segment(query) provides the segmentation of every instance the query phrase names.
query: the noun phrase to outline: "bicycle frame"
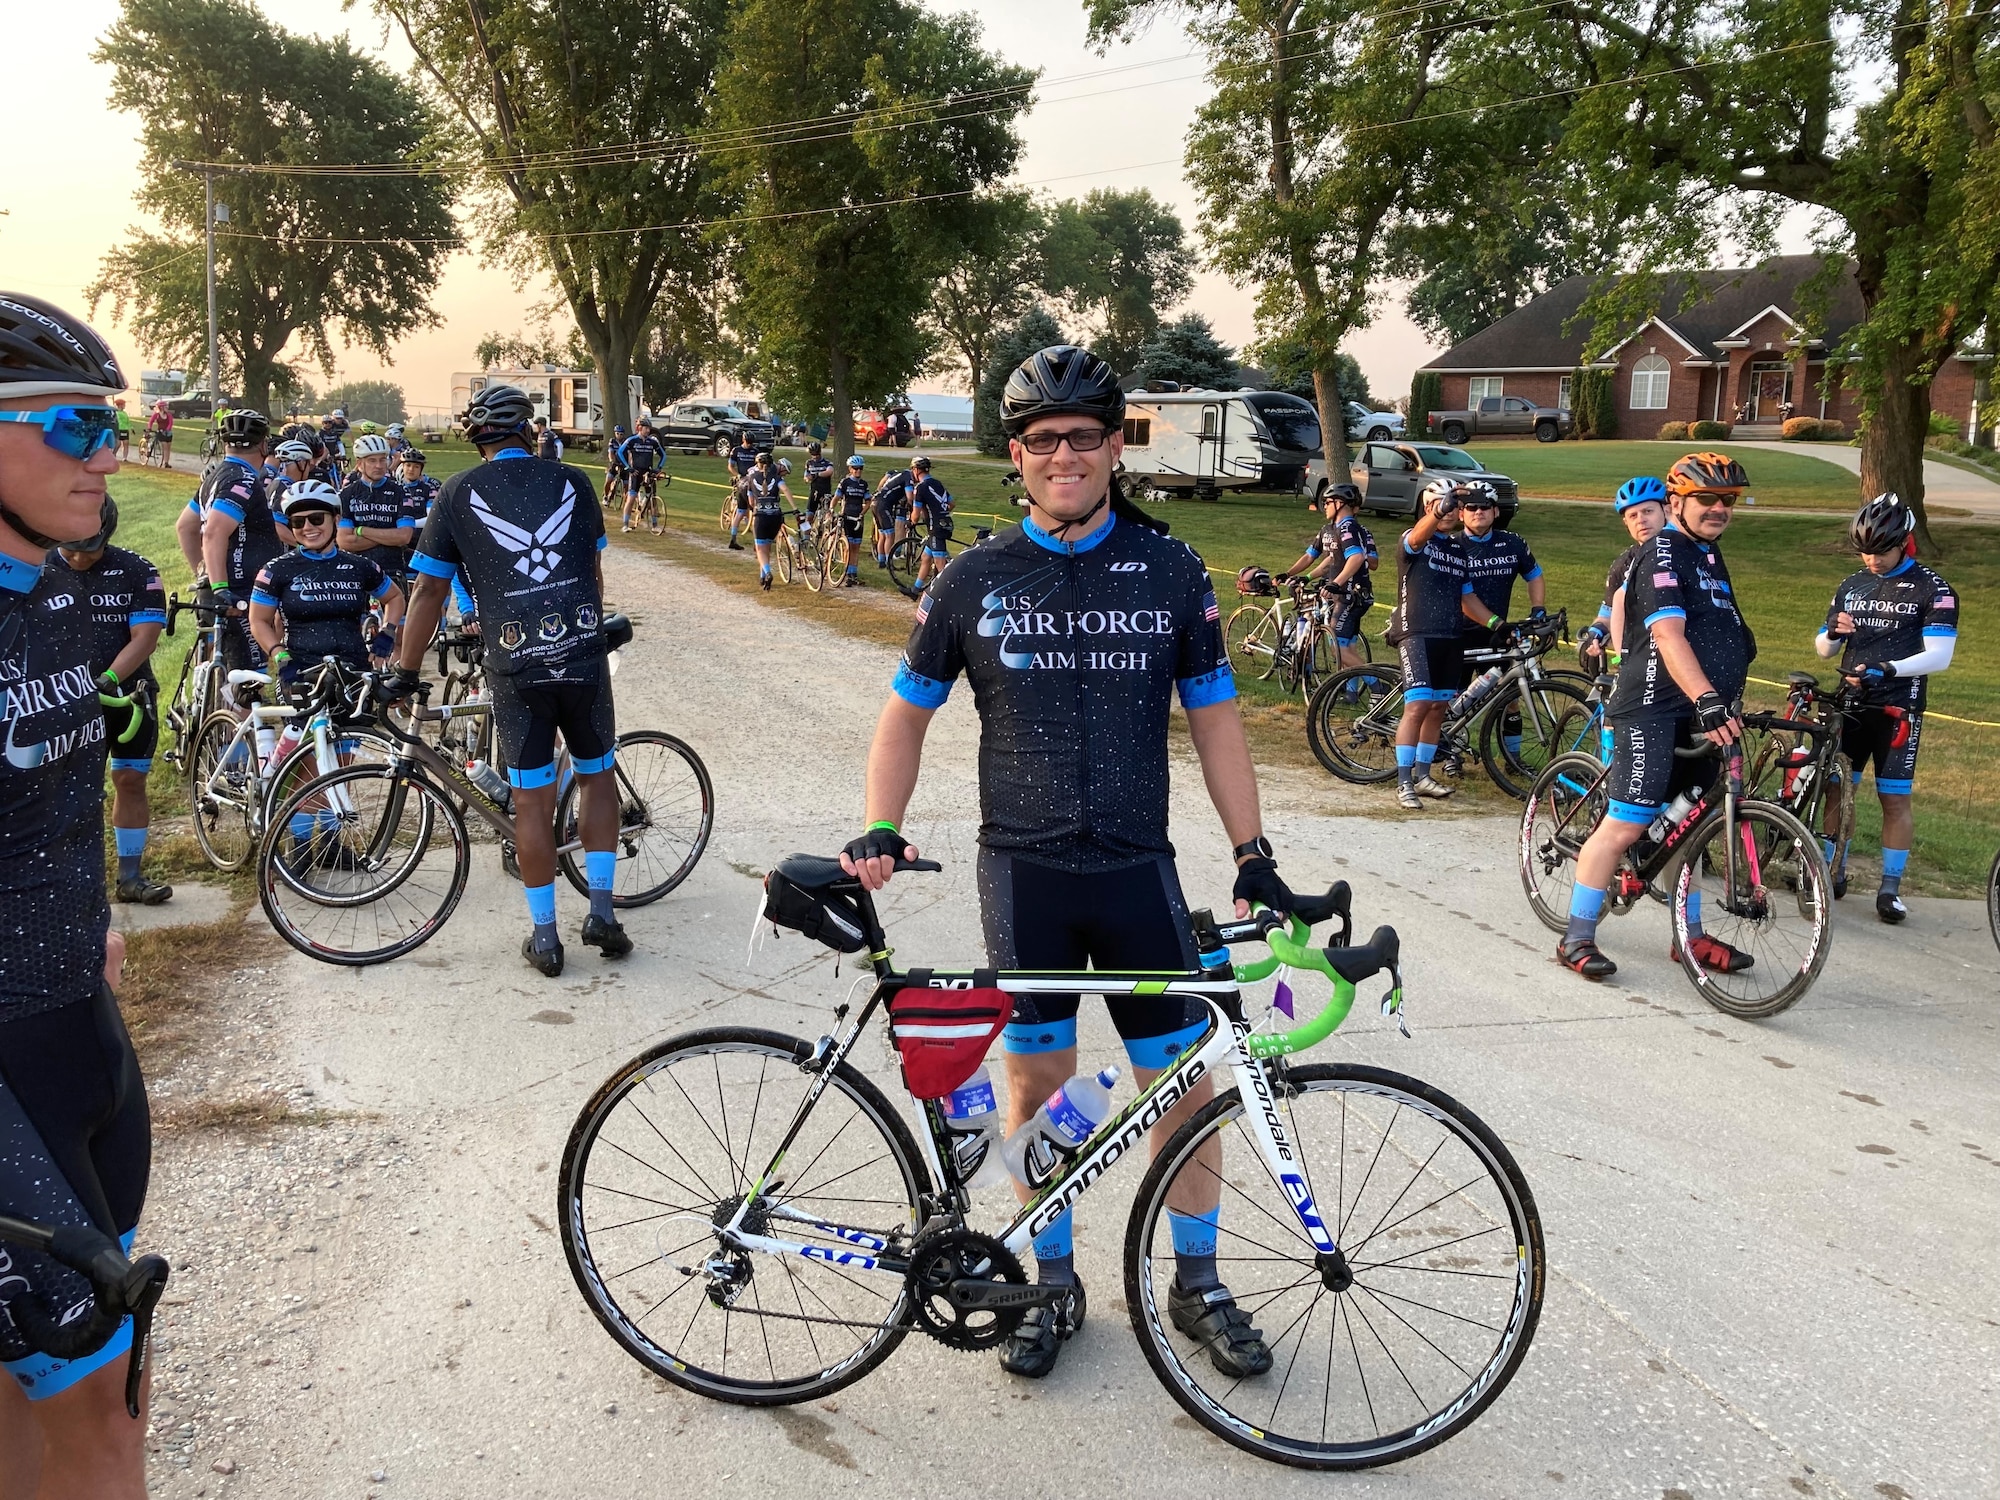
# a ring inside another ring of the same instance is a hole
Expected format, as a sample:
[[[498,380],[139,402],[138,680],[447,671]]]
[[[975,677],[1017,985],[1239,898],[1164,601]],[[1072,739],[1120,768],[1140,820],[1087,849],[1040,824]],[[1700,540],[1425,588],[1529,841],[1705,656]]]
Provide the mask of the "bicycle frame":
[[[304,711],[290,704],[267,705],[251,703],[223,755],[206,780],[192,789],[193,800],[205,797],[228,801],[228,789],[217,783],[236,763],[245,764],[248,783],[256,788],[245,809],[253,837],[262,838],[270,790],[281,766],[265,763],[256,745],[256,731],[261,728],[275,728],[298,717]],[[316,776],[323,776],[341,767],[329,709],[323,706],[311,710],[304,733],[313,740]],[[334,794],[333,811],[347,815],[354,809],[344,792],[337,789]],[[240,749],[244,761],[235,761]]]

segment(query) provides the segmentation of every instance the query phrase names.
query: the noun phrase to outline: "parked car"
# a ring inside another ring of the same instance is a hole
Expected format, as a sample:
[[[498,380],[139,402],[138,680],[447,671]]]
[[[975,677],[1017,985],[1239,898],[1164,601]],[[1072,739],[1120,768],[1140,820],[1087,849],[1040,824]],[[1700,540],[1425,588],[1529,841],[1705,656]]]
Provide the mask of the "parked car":
[[[859,445],[881,446],[889,442],[889,421],[881,411],[873,409],[863,409],[855,412],[853,421],[855,442]]]
[[[1397,517],[1415,518],[1419,493],[1437,478],[1480,479],[1492,485],[1500,502],[1499,525],[1509,525],[1519,506],[1518,485],[1509,477],[1486,469],[1476,457],[1459,448],[1435,443],[1364,443],[1351,469],[1352,482],[1362,489],[1364,510]]]
[[[774,447],[775,433],[772,424],[752,418],[731,403],[716,401],[691,401],[676,404],[665,413],[652,417],[656,435],[664,447],[684,453],[707,452],[726,457],[742,439],[761,452]]]
[[[1360,402],[1349,400],[1345,405],[1348,438],[1352,441],[1362,440],[1381,441],[1400,439],[1405,435],[1406,419],[1403,414],[1391,411],[1371,411]]]
[[[213,415],[215,407],[206,390],[197,388],[167,400],[168,409],[176,419],[191,418],[206,418]],[[223,400],[224,409],[228,409],[231,398],[225,393]]]
[[[1543,407],[1522,397],[1484,397],[1470,409],[1431,411],[1428,430],[1452,445],[1462,443],[1472,436],[1533,435],[1539,442],[1554,442],[1574,432],[1573,415],[1568,408]]]

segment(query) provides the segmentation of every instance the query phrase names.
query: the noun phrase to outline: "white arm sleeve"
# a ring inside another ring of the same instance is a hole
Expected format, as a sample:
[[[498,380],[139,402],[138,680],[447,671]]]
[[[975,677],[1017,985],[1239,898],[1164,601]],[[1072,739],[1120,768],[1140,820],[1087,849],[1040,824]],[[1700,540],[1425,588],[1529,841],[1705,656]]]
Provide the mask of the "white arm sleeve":
[[[1926,635],[1925,649],[1916,655],[1892,663],[1898,677],[1905,678],[1932,675],[1946,670],[1952,661],[1956,640],[1955,635]]]
[[[1845,642],[1841,640],[1830,637],[1823,628],[1815,638],[1815,649],[1821,658],[1832,658],[1840,652]]]

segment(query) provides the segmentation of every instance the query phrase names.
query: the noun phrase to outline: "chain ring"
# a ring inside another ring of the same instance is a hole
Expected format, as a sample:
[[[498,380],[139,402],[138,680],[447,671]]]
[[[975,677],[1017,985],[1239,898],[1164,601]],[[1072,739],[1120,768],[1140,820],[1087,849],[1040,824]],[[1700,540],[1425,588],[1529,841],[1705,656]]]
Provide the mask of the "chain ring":
[[[947,1291],[953,1281],[967,1280],[1023,1285],[1028,1281],[1021,1263],[998,1238],[962,1227],[924,1234],[912,1249],[907,1280],[914,1320],[921,1330],[947,1347],[971,1352],[997,1347],[1017,1330],[1025,1315],[1025,1308],[965,1309],[952,1304]]]

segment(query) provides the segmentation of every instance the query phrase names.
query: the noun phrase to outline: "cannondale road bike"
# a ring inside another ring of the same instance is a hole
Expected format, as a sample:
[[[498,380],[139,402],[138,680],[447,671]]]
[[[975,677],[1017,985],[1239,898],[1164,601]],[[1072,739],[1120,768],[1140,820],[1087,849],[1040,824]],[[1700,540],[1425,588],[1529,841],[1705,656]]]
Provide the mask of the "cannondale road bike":
[[[1518,1370],[1537,1324],[1545,1276],[1542,1229],[1528,1184],[1500,1139],[1460,1103],[1421,1081],[1372,1066],[1294,1062],[1346,1019],[1358,984],[1387,969],[1383,1013],[1402,1017],[1398,935],[1389,927],[1350,947],[1347,886],[1298,903],[1289,924],[1268,912],[1225,925],[1198,911],[1190,922],[1206,966],[1196,972],[896,972],[871,897],[832,860],[798,854],[767,876],[764,915],[870,957],[875,987],[856,1015],[839,1006],[832,1034],[812,1040],[744,1026],[707,1029],[666,1039],[617,1071],[584,1107],[570,1135],[558,1184],[562,1239],[577,1286],[611,1336],[660,1378],[711,1398],[754,1406],[817,1400],[868,1374],[914,1329],[961,1351],[994,1347],[1065,1289],[1029,1286],[1023,1264],[1033,1238],[1184,1103],[1186,1118],[1152,1159],[1131,1213],[1124,1248],[1125,1300],[1146,1360],[1177,1402],[1207,1430],[1262,1458],[1306,1468],[1353,1469],[1395,1462],[1436,1446],[1474,1422]],[[1039,1161],[1031,1201],[993,1233],[970,1227],[971,1183],[990,1146],[977,1132],[959,1135],[909,1060],[931,1035],[974,1036],[953,1077],[968,1077],[1019,994],[1078,991],[1194,997],[1206,1008],[1207,1030],[1070,1155]],[[1272,1365],[1258,1376],[1226,1376],[1172,1320],[1169,1291],[1176,1272],[1167,1209],[1220,1205],[1217,1267],[1241,1307],[1264,1331]],[[1326,1006],[1305,1024],[1266,1031],[1246,1024],[1239,987],[1283,966],[1330,981]],[[911,1089],[898,1108],[853,1062],[868,1022],[886,1010]],[[1314,948],[1308,924],[1341,917],[1340,944]],[[1267,958],[1231,966],[1229,943],[1267,943]]]

